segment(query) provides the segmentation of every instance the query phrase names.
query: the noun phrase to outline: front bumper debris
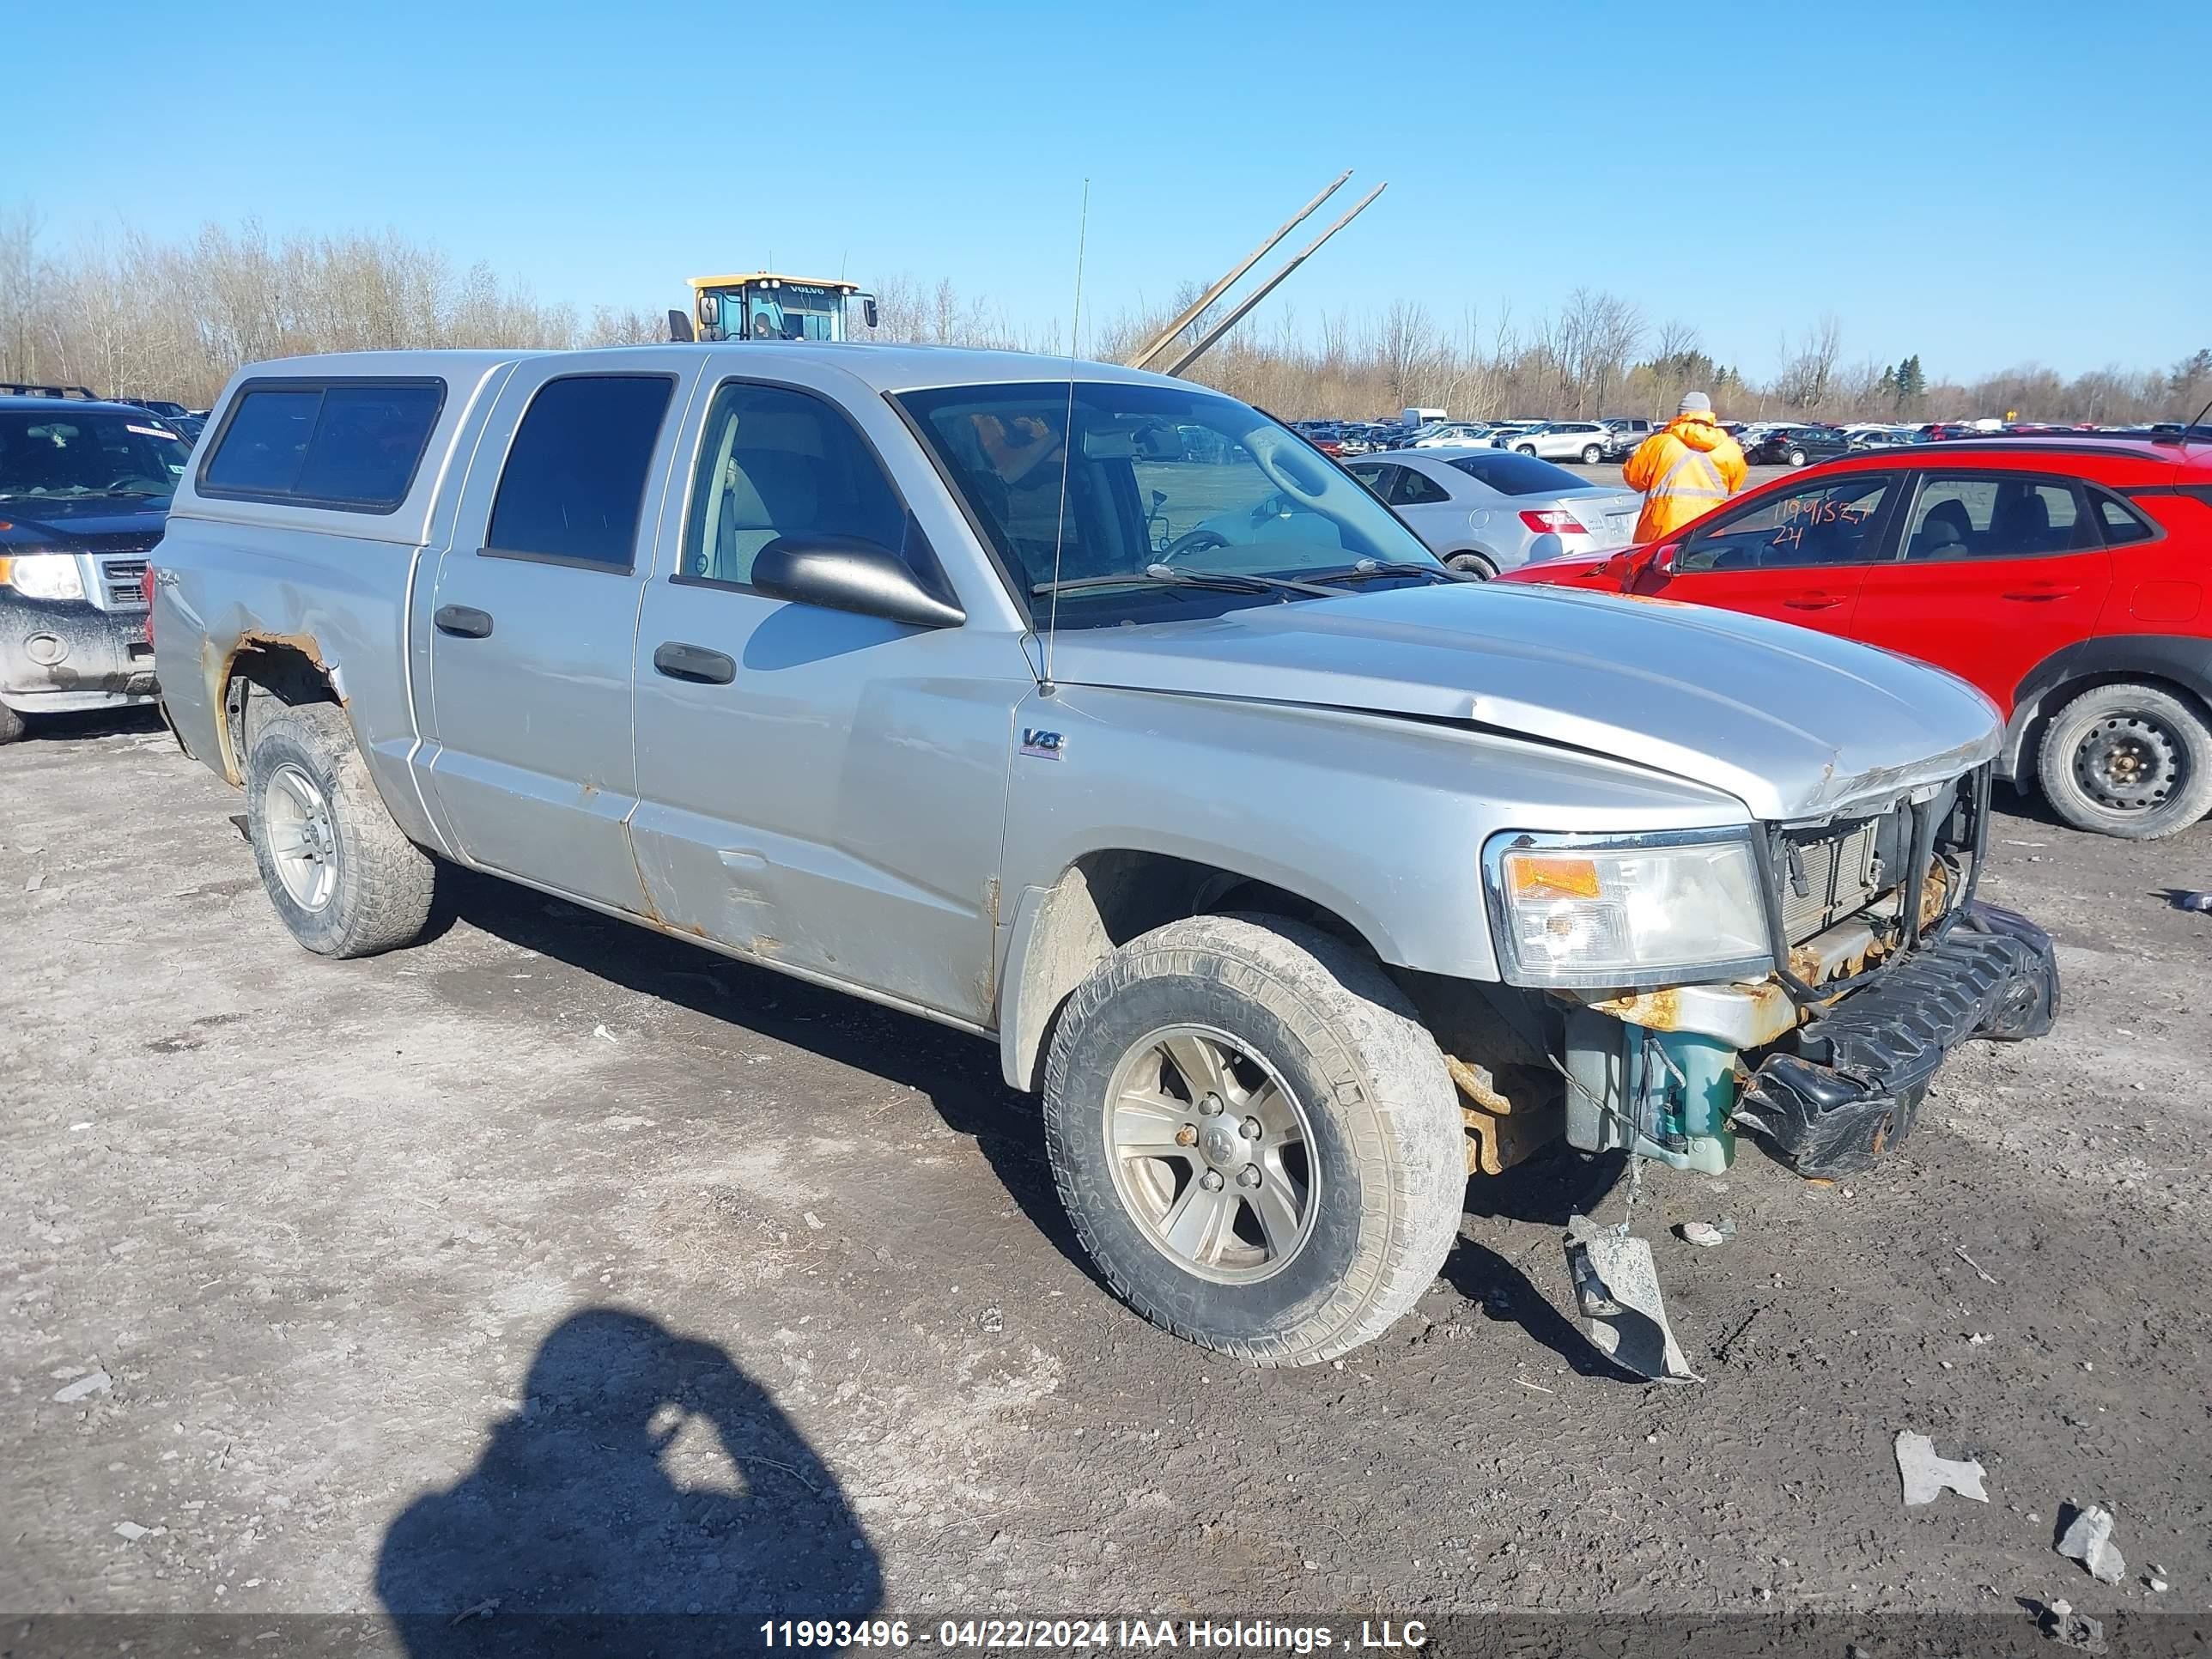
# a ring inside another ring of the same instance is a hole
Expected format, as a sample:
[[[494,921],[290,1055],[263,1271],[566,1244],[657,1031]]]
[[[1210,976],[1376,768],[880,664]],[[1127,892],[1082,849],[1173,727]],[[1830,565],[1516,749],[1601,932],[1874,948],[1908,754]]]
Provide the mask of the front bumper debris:
[[[1951,1050],[1966,1040],[2021,1041],[2047,1033],[2058,1012],[2061,983],[2049,935],[2018,914],[1978,902],[1967,905],[1946,936],[1899,960],[1864,987],[1819,1010],[1784,1048],[1767,1056],[1736,1103],[1735,1122],[1764,1138],[1804,1176],[1824,1180],[1862,1171],[1911,1131],[1931,1079]]]

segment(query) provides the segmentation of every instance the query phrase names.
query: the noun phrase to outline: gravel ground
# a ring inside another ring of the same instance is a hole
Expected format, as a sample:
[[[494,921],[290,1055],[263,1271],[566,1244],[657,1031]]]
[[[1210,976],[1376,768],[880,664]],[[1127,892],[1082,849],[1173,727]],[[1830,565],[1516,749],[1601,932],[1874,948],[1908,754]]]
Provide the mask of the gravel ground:
[[[431,942],[365,963],[331,963],[296,950],[262,897],[232,793],[147,725],[82,720],[0,753],[0,1612],[433,1613],[755,1608],[790,1595],[854,1610],[1345,1610],[1395,1618],[1480,1609],[2019,1613],[2058,1595],[2097,1615],[2212,1608],[2212,1400],[2207,1397],[2212,919],[2171,908],[2167,888],[2212,886],[2212,826],[2153,847],[2078,837],[2015,802],[1996,824],[1989,893],[2053,931],[2067,978],[2063,1020],[2046,1041],[1955,1058],[1909,1143],[1850,1186],[1808,1186],[1750,1150],[1725,1180],[1658,1176],[1638,1210],[1701,1388],[1647,1388],[1608,1376],[1569,1320],[1559,1226],[1615,1174],[1565,1154],[1471,1192],[1460,1246],[1414,1316],[1334,1368],[1255,1374],[1175,1342],[1122,1310],[1089,1275],[1051,1193],[1033,1108],[1000,1084],[994,1048],[483,879],[461,878]],[[1990,1501],[1902,1508],[1892,1441],[1907,1428],[1986,1467]],[[2051,1549],[2069,1502],[2110,1504],[2129,1571],[2107,1588]],[[1740,1230],[1722,1249],[1693,1249],[1662,1229],[1727,1214]]]

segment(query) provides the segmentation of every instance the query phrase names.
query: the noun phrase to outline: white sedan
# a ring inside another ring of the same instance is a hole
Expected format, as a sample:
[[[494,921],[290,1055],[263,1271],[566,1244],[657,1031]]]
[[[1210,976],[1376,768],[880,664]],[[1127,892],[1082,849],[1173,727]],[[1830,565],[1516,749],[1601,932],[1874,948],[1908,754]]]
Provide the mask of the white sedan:
[[[1595,485],[1549,462],[1515,451],[1473,448],[1383,451],[1346,462],[1346,469],[1396,512],[1433,554],[1455,568],[1486,578],[1544,558],[1610,551],[1629,544],[1643,503],[1639,494],[1614,486]]]

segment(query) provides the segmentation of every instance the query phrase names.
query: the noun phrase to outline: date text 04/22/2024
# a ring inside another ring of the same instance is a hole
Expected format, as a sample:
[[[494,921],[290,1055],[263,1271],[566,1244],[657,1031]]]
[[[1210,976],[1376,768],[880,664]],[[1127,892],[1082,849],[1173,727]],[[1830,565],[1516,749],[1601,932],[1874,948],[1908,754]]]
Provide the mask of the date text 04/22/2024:
[[[1328,1626],[1283,1624],[1263,1620],[1024,1619],[940,1620],[933,1626],[902,1620],[769,1620],[758,1626],[764,1647],[817,1649],[933,1647],[989,1651],[1023,1650],[1194,1650],[1201,1651],[1275,1651],[1302,1656],[1339,1650],[1420,1649],[1426,1644],[1427,1631],[1420,1621],[1362,1620],[1356,1632],[1334,1630]]]

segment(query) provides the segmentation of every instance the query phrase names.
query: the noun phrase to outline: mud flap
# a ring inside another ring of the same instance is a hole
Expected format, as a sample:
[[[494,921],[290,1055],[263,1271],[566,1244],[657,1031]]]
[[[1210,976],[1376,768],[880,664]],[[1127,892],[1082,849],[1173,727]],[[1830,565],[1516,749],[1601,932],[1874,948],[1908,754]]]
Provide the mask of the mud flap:
[[[1577,1213],[1571,1217],[1564,1243],[1571,1279],[1593,1345],[1615,1364],[1653,1380],[1680,1383],[1705,1381],[1691,1370],[1667,1320],[1650,1243],[1619,1229],[1606,1228]]]

